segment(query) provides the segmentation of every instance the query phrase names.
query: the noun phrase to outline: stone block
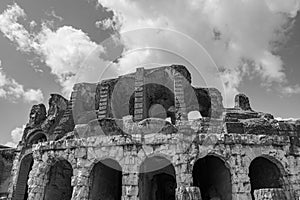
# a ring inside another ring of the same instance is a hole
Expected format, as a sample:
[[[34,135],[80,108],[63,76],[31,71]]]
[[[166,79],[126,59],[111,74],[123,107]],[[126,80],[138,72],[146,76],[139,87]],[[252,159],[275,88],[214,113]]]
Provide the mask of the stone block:
[[[243,123],[237,122],[226,122],[225,125],[225,132],[229,134],[230,133],[244,134],[244,128]]]
[[[284,189],[276,188],[265,188],[267,189],[262,189],[254,190],[254,194],[255,200],[287,200],[287,199],[283,190]]]

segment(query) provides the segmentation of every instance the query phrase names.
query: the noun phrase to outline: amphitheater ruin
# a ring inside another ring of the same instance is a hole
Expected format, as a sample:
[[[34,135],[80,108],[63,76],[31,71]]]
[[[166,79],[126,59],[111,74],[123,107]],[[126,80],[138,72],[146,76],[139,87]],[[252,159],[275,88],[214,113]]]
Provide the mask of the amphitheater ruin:
[[[217,89],[196,87],[192,86],[191,74],[183,65],[172,65],[149,69],[137,68],[136,72],[96,83],[79,83],[74,86],[70,101],[58,94],[51,94],[48,110],[44,104],[34,105],[30,111],[29,120],[24,131],[22,140],[16,149],[2,147],[0,151],[0,199],[19,200],[146,200],[295,200],[300,200],[300,121],[277,121],[271,114],[254,111],[251,107],[249,98],[242,93],[233,98],[236,105],[232,108],[224,108],[221,94]],[[192,118],[190,113],[200,116]]]

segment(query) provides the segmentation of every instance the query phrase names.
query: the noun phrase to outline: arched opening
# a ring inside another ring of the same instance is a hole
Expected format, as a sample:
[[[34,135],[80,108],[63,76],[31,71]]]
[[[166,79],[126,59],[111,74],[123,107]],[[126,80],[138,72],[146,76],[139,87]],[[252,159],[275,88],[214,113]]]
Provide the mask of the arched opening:
[[[166,199],[171,200],[175,200],[176,180],[175,170],[173,165],[166,159],[162,157],[152,157],[146,159],[140,168],[139,181],[139,200],[164,200]]]
[[[28,137],[28,141],[27,144],[29,145],[36,144],[40,142],[44,142],[47,141],[47,138],[45,134],[41,132],[37,132],[35,133],[34,133]]]
[[[72,193],[73,189],[71,185],[71,178],[73,174],[73,170],[71,165],[68,161],[64,160],[60,160],[55,162],[53,166],[52,165],[48,173],[48,182],[45,188],[44,196],[44,200],[70,200],[72,196]]]
[[[32,154],[27,154],[22,160],[20,165],[19,172],[17,180],[16,188],[13,194],[13,200],[26,200],[28,197],[28,183],[29,174],[32,168],[33,164],[33,159]]]
[[[277,165],[268,159],[263,157],[256,157],[251,163],[249,167],[249,175],[251,187],[251,195],[253,200],[254,198],[254,190],[269,188],[282,188],[283,186],[283,177]]]
[[[231,177],[230,170],[225,166],[225,162],[219,158],[215,156],[210,155],[205,157],[198,160],[195,164],[193,168],[193,185],[199,187],[201,192],[202,200],[209,200],[213,199],[220,200],[232,200],[232,190]]]
[[[113,200],[121,200],[122,192],[122,171],[121,167],[118,163],[118,162],[111,159],[105,159],[95,164],[91,172],[90,177],[89,199],[90,200],[106,199]]]
[[[164,119],[168,117],[170,117],[173,124],[175,124],[175,113],[174,108],[175,104],[174,97],[174,93],[167,87],[163,85],[153,83],[149,83],[144,85],[145,94],[144,94],[146,98],[145,99],[146,118],[152,117]],[[133,93],[130,98],[129,107],[129,111],[130,115],[134,116],[134,114],[135,94]]]

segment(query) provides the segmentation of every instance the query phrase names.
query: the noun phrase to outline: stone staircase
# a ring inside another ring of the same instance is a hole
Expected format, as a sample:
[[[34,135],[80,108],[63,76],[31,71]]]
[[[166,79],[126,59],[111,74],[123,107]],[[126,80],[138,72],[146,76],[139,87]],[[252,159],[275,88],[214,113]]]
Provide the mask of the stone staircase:
[[[108,101],[109,89],[109,85],[106,83],[101,83],[100,90],[99,108],[98,111],[98,119],[102,119],[108,117]]]
[[[143,119],[144,119],[145,115],[144,110],[144,104],[145,100],[144,93],[144,68],[137,68],[135,75],[135,90],[134,95],[135,95],[134,114],[134,121],[139,121]]]

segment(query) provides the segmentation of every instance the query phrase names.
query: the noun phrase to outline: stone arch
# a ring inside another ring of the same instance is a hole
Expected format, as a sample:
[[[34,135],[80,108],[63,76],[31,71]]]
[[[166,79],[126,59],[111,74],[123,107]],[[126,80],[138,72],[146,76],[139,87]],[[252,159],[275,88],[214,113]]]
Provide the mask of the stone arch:
[[[116,161],[112,159],[104,159],[94,164],[90,174],[89,181],[89,195],[88,199],[90,200],[105,199],[117,200],[121,200],[122,192],[122,169],[119,163]]]
[[[100,162],[104,160],[113,160],[117,162],[120,166],[122,169],[123,167],[125,155],[123,153],[123,149],[121,153],[120,152],[116,153],[116,154],[115,158],[111,153],[109,156],[109,153],[105,153],[105,151],[101,152],[97,152],[93,149],[88,149],[89,153],[88,152],[88,157],[87,159],[91,161],[89,165],[84,165],[87,167],[87,171],[88,171],[90,175],[95,165]],[[113,151],[120,151],[120,149],[114,149],[118,147],[119,146],[114,146],[113,149],[114,147]],[[104,154],[106,155],[103,155]]]
[[[30,146],[34,144],[36,144],[40,142],[44,142],[47,141],[47,136],[41,131],[37,131],[31,134],[27,137],[27,145],[31,145]]]
[[[232,200],[232,185],[231,174],[230,169],[227,163],[219,156],[213,154],[209,154],[204,157],[199,159],[194,163],[192,175],[193,175],[193,185],[199,187],[201,192],[202,200],[209,200],[213,198],[218,198],[224,200]]]
[[[213,157],[215,157],[219,159],[224,163],[225,166],[229,171],[231,175],[233,173],[231,167],[229,163],[230,163],[229,160],[228,160],[222,155],[217,152],[216,152],[212,149],[213,150],[201,156],[198,155],[195,159],[192,160],[194,161],[191,167],[192,168],[194,168],[195,165],[198,160],[204,158],[208,156]]]
[[[166,199],[171,200],[175,200],[175,191],[177,186],[176,181],[176,174],[175,169],[173,165],[170,161],[163,157],[159,156],[153,156],[145,159],[140,166],[139,173],[139,191],[138,195],[140,200],[162,200]]]
[[[285,197],[285,198],[290,197],[289,191],[289,187],[288,180],[285,176],[286,176],[286,173],[282,164],[276,159],[270,156],[266,155],[262,155],[257,157],[252,160],[249,166],[249,173],[248,175],[250,179],[251,189],[251,195],[252,199],[255,199],[254,191],[256,190],[267,189],[274,189],[279,191],[280,190]]]
[[[26,200],[28,197],[28,182],[29,174],[32,168],[34,160],[32,154],[28,154],[24,156],[23,157],[21,160],[18,175],[17,181],[15,189],[13,193],[13,200]]]
[[[147,155],[146,154],[142,163],[141,161],[141,165],[146,161],[144,160],[149,159],[157,157],[161,158],[166,160],[172,164],[173,164],[172,160],[172,156],[165,154],[167,153],[162,153],[162,151],[158,152],[153,152]],[[166,146],[168,145],[166,144],[165,144]]]
[[[164,144],[160,146],[163,149],[153,149],[153,148],[151,145],[150,147],[147,145],[143,145],[143,148],[139,149],[137,156],[137,159],[135,159],[135,163],[139,166],[141,166],[147,158],[148,159],[154,157],[158,157],[165,158],[163,159],[170,161],[173,165],[174,161],[173,160],[174,156],[168,152],[171,152],[167,149],[169,148],[164,148],[164,146],[169,147],[170,147],[171,144]]]
[[[61,200],[70,200],[72,197],[73,188],[71,185],[71,179],[73,175],[73,169],[71,164],[65,159],[55,159],[49,169],[46,176],[47,181],[48,181],[45,187],[44,192],[44,200],[54,200],[52,199]]]
[[[165,119],[168,117],[170,117],[173,124],[175,124],[175,113],[172,109],[175,105],[174,92],[166,85],[161,84],[157,83],[147,83],[142,87],[144,87],[145,95],[148,98],[145,98],[145,104],[144,106],[146,111],[145,115],[146,114],[145,118],[147,118],[151,117]],[[134,91],[130,96],[129,105],[129,111],[130,115],[134,116],[135,95]]]

